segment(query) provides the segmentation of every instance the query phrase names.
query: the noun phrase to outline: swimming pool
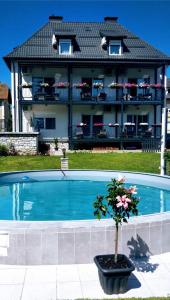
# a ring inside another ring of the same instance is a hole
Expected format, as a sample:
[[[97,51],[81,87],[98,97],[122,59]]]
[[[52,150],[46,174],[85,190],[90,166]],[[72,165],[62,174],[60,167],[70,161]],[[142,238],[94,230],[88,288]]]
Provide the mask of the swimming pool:
[[[93,212],[93,203],[97,195],[106,195],[108,180],[106,179],[102,181],[95,177],[91,180],[78,178],[68,175],[67,176],[59,175],[54,178],[50,176],[43,180],[43,176],[36,176],[28,173],[27,175],[23,175],[21,179],[17,183],[17,175],[10,184],[7,179],[2,183],[0,179],[0,220],[14,220],[37,221],[88,220],[95,219]],[[144,215],[163,212],[170,211],[170,187],[159,188],[147,185],[145,181],[141,184],[137,184],[138,196],[141,199],[138,207],[139,211],[139,215]],[[130,180],[132,181],[125,185],[128,187],[137,183],[134,178]]]
[[[41,264],[60,264],[91,263],[95,255],[114,252],[114,225],[113,220],[109,219],[95,220],[87,216],[81,202],[86,203],[86,198],[92,202],[88,204],[87,212],[93,217],[93,209],[92,204],[98,191],[102,194],[105,190],[105,185],[109,182],[111,178],[118,177],[118,175],[125,176],[127,184],[136,184],[139,188],[139,195],[142,191],[141,199],[141,203],[144,203],[144,198],[148,197],[148,191],[151,192],[151,199],[146,202],[147,208],[147,212],[145,211],[146,207],[142,207],[144,215],[130,218],[128,224],[123,224],[120,229],[119,248],[119,252],[128,255],[135,255],[140,256],[154,254],[158,254],[170,251],[170,221],[169,202],[170,178],[156,175],[137,173],[113,171],[71,170],[65,172],[66,176],[63,175],[60,170],[55,170],[51,171],[39,171],[3,173],[0,174],[1,205],[0,213],[9,201],[8,211],[1,213],[0,230],[0,263],[7,264],[22,264],[26,265]],[[70,195],[70,184],[73,191],[73,185],[78,182],[81,184],[77,189],[77,185],[71,198],[68,202],[69,211],[77,210],[77,202],[81,203],[78,214],[83,220],[76,220],[75,215],[67,216],[62,216],[62,220],[49,219],[44,213],[48,210],[49,200],[58,197],[59,203],[51,205],[49,211],[53,209],[61,207],[63,196]],[[57,192],[51,192],[51,188],[44,186],[47,181],[56,189],[55,184],[68,185],[67,187],[57,188]],[[95,183],[95,188],[91,189],[94,194],[88,194],[89,187],[81,187],[85,184],[90,184]],[[84,189],[85,200],[80,199],[79,191]],[[42,191],[38,198],[34,198],[34,191]],[[77,197],[75,204],[71,210],[72,199]],[[39,203],[39,208],[34,207],[37,200]],[[157,201],[155,201],[155,193],[159,196]],[[41,221],[36,219],[40,216]],[[34,217],[37,221],[32,221]]]

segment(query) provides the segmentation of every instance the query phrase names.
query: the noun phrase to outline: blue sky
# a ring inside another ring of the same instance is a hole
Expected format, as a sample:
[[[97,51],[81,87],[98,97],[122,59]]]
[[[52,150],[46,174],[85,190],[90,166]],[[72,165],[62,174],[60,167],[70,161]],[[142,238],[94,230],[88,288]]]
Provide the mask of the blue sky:
[[[158,1],[136,0],[137,1],[122,0],[116,1],[112,0],[108,1],[100,0],[93,1],[89,0],[83,1],[79,0],[75,1],[70,0],[36,1],[27,1],[22,0],[18,1],[0,1],[0,35],[1,39],[0,46],[0,81],[8,83],[10,86],[10,73],[7,67],[3,61],[2,57],[7,54],[15,47],[22,43],[44,24],[48,21],[48,15],[62,15],[66,21],[102,21],[105,16],[119,16],[119,22],[140,37],[165,53],[170,56],[170,27],[168,24],[170,17],[170,1],[156,0]],[[170,67],[167,74],[170,76]]]

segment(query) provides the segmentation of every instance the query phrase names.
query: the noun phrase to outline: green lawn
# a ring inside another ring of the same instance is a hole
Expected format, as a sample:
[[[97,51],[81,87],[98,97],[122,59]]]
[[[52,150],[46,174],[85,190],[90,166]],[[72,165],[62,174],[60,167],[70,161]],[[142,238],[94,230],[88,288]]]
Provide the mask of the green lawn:
[[[68,154],[69,160],[69,169],[95,169],[116,170],[120,170],[135,171],[153,173],[159,173],[160,155],[161,154],[155,153],[98,153],[78,153],[74,153]],[[60,168],[60,158],[55,156],[10,156],[4,157],[0,156],[0,171],[9,171],[30,170],[51,169],[55,169]]]

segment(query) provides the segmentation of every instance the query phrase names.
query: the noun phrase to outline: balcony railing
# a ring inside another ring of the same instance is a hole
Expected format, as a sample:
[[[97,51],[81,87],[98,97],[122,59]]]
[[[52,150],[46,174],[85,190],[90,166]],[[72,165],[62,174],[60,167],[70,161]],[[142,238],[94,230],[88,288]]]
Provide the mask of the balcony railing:
[[[100,123],[92,125],[83,124],[73,125],[72,128],[72,133],[73,139],[81,140],[88,139],[92,140],[97,139],[101,141],[104,140],[109,139],[107,140],[116,139],[134,139],[132,138],[141,139],[145,139],[154,137],[155,138],[160,138],[161,136],[161,125],[159,124],[154,124],[150,125],[146,123],[140,123],[138,124],[127,122],[121,126],[117,123],[108,125]]]
[[[120,103],[145,102],[145,103],[154,101],[158,102],[162,101],[164,94],[162,86],[158,85],[147,85],[147,87],[143,86],[143,87],[136,85],[132,87],[130,84],[121,84],[112,86],[112,85],[105,87],[100,88],[88,87],[80,87],[70,86],[66,83],[56,84],[50,87],[42,86],[37,90],[35,92],[35,87],[30,85],[26,86],[22,86],[22,88],[20,91],[20,96],[22,100],[45,101],[69,101],[69,94],[74,104],[75,103],[83,103],[87,102],[100,103]],[[33,90],[29,92],[29,96],[22,92],[25,87]],[[70,88],[70,93],[68,92]]]

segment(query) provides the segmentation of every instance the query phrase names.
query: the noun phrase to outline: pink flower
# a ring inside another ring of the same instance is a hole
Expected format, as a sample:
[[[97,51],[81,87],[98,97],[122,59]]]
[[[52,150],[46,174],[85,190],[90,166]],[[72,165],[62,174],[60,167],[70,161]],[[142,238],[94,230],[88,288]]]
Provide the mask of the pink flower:
[[[128,190],[129,193],[133,194],[137,194],[137,190],[136,186],[131,186]]]
[[[118,177],[117,181],[120,183],[124,183],[126,179],[126,178],[122,176],[119,174]]]
[[[121,196],[117,196],[116,198],[118,202],[116,205],[118,207],[122,207],[123,206],[126,210],[128,207],[128,203],[132,202],[131,201],[131,199],[130,199],[125,195]]]

